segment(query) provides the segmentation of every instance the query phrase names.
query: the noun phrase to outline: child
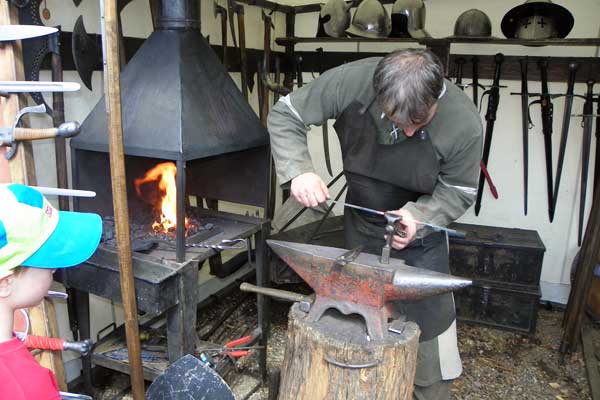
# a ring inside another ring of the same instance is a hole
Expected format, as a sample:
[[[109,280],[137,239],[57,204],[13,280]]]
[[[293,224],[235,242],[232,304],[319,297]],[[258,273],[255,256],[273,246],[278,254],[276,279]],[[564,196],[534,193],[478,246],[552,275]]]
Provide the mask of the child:
[[[32,307],[40,303],[46,294],[52,282],[52,275],[55,269],[75,266],[85,261],[93,254],[99,243],[102,231],[102,222],[100,217],[95,214],[58,211],[35,189],[19,184],[0,184],[0,400],[16,400],[33,399],[37,400],[60,399],[56,378],[51,371],[39,365],[24,345],[13,333],[13,316],[16,309]]]

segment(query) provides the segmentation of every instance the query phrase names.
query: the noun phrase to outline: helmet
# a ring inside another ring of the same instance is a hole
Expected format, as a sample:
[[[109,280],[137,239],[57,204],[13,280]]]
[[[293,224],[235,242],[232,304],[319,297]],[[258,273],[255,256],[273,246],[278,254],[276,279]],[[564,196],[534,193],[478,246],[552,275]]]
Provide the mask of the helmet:
[[[347,4],[344,0],[328,0],[327,3],[322,5],[319,20],[319,32],[316,36],[346,37],[345,30],[349,27],[351,18],[350,11],[351,3]]]
[[[363,0],[357,8],[354,14],[351,25],[346,31],[349,35],[370,38],[383,38],[388,36],[391,30],[391,23],[389,15],[379,0]]]
[[[527,0],[526,2],[510,10],[503,18],[501,24],[501,28],[504,35],[508,38],[535,39],[560,38],[566,37],[571,30],[574,24],[574,19],[571,13],[567,9],[548,0]]]
[[[477,9],[471,9],[462,13],[456,20],[454,28],[454,37],[490,37],[492,29],[490,18],[483,12]]]
[[[423,0],[397,0],[393,5],[391,14],[392,26],[392,32],[390,36],[394,37],[419,38],[430,37],[430,35],[424,30],[426,13],[425,5]]]

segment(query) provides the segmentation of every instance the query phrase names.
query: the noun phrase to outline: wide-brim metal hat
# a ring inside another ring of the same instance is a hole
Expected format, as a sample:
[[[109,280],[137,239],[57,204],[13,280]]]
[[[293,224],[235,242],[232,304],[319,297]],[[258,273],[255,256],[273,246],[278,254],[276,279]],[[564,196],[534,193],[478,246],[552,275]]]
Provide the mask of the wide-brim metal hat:
[[[524,3],[511,9],[503,18],[501,24],[501,28],[504,35],[508,38],[515,38],[515,33],[521,20],[536,15],[544,16],[554,20],[555,25],[557,32],[559,38],[565,38],[569,33],[573,27],[574,23],[574,18],[570,11],[561,5],[555,4],[548,0],[529,0]]]

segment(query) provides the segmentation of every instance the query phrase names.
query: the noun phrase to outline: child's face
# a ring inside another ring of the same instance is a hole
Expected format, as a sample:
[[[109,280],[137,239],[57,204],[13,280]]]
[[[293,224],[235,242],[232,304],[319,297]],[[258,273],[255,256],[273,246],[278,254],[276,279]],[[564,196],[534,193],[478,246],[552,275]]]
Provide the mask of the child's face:
[[[14,308],[23,308],[32,307],[40,303],[47,293],[53,281],[53,269],[33,268],[25,268],[21,273],[13,277],[11,288],[11,302]]]

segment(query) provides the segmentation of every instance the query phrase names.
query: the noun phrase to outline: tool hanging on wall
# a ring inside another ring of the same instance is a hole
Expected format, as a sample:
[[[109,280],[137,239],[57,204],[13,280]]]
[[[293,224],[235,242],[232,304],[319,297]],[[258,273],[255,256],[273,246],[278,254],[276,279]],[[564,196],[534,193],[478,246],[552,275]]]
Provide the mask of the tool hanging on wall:
[[[485,117],[486,121],[486,126],[482,159],[484,165],[487,167],[491,146],[493,130],[500,98],[500,87],[501,69],[504,59],[504,55],[498,52],[495,56],[495,66],[494,77],[492,85],[482,96],[488,95],[488,105]],[[478,215],[480,211],[485,177],[483,173],[480,173],[476,200],[475,207],[475,214]],[[472,85],[476,86],[475,81]]]
[[[576,75],[579,66],[578,63],[573,62],[568,65],[569,73],[567,85],[567,90],[565,96],[565,101],[562,124],[559,152],[552,197],[553,205],[553,209],[556,210],[558,195],[566,149],[571,117],[574,94],[574,90]]]
[[[75,67],[82,82],[89,90],[92,90],[92,76],[94,71],[102,62],[102,52],[98,41],[93,36],[88,34],[84,25],[83,16],[79,16],[75,23],[73,29],[71,45],[72,49],[72,55]]]
[[[585,200],[586,196],[590,154],[593,119],[593,105],[594,101],[593,96],[593,87],[595,82],[590,79],[587,83],[587,87],[586,98],[583,109],[583,131],[581,175],[580,186],[580,200],[579,215],[578,238],[578,246],[581,246],[583,235],[583,227],[585,208]]]
[[[479,60],[478,56],[473,56],[471,60],[472,66],[472,85],[471,83],[473,101],[476,107],[478,107],[479,103],[478,91],[480,87],[479,80],[478,66]]]
[[[524,195],[524,215],[527,215],[528,209],[528,140],[529,130],[532,126],[529,111],[528,75],[528,58],[526,57],[519,60],[521,71],[521,94],[522,128],[523,158],[523,173]]]
[[[48,35],[57,32],[57,28],[35,25],[0,25],[0,42],[7,41],[12,41],[28,39]]]
[[[469,86],[469,85],[462,84],[463,69],[465,61],[464,58],[460,57],[455,61],[456,65],[456,79],[455,84],[464,91],[465,88]],[[494,198],[498,199],[498,194],[497,190],[487,169],[486,165],[482,162],[480,162],[480,168],[481,172],[485,177],[491,192]]]
[[[549,219],[552,223],[554,216],[553,199],[553,195],[552,152],[553,109],[552,97],[549,93],[548,84],[548,59],[543,59],[538,62],[538,66],[540,71],[541,85],[541,89],[540,98],[530,103],[529,105],[540,104],[541,110],[542,130],[544,137],[544,143],[546,166],[547,187],[548,205]]]
[[[595,135],[596,139],[595,152],[595,157],[594,180],[594,195],[596,192],[596,190],[600,181],[600,96],[595,100],[597,101],[596,118],[596,124]]]
[[[45,105],[41,105],[24,108],[17,113],[13,126],[5,128],[0,128],[0,146],[10,146],[10,150],[5,153],[5,158],[9,160],[13,157],[17,150],[19,141],[30,140],[45,139],[59,137],[72,137],[76,135],[80,132],[80,124],[74,121],[62,124],[56,128],[46,128],[42,129],[28,128],[20,128],[19,125],[22,117],[28,113],[46,113]]]
[[[463,90],[466,86],[467,85],[463,85],[462,81],[463,73],[463,68],[465,63],[465,59],[461,57],[460,57],[456,59],[455,64],[455,72],[456,70],[455,77],[456,77],[455,82],[456,85]]]
[[[241,72],[241,82],[242,92],[246,100],[248,100],[248,92],[252,90],[253,84],[250,86],[248,74],[247,60],[245,26],[245,11],[243,6],[232,0],[228,0],[228,10],[234,11],[232,15],[230,12],[230,22],[234,13],[237,17],[237,21],[239,37],[240,70]],[[234,46],[237,46],[234,35]]]
[[[323,148],[326,167],[328,173],[330,177],[333,177],[331,162],[329,143],[328,121],[324,121],[322,125]],[[325,70],[323,61],[324,59],[324,55],[323,48],[321,47],[316,49],[317,57],[317,62],[319,75],[323,74]]]
[[[226,70],[228,69],[227,50],[227,42],[228,44],[227,35],[227,11],[224,7],[220,6],[216,0],[214,0],[213,5],[214,18],[220,17],[221,26],[222,44],[222,62]],[[235,39],[235,35],[233,35],[234,41]]]

